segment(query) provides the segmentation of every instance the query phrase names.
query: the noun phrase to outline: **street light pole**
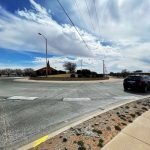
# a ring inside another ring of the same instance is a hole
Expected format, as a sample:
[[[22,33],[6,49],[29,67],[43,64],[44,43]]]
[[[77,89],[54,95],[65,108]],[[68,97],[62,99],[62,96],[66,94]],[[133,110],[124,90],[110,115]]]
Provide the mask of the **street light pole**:
[[[48,76],[48,72],[47,59],[47,39],[43,34],[39,33],[37,34],[41,35],[45,40],[46,44],[46,78]]]
[[[48,75],[48,71],[47,58],[47,38],[46,40],[46,78]]]

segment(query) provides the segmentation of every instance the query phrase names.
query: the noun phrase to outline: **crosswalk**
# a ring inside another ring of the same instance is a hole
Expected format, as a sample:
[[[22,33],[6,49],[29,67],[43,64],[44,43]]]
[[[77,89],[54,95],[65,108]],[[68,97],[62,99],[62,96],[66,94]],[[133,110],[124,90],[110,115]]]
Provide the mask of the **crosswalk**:
[[[20,96],[13,96],[6,98],[9,100],[27,100],[31,101],[37,99],[39,97],[34,97]]]

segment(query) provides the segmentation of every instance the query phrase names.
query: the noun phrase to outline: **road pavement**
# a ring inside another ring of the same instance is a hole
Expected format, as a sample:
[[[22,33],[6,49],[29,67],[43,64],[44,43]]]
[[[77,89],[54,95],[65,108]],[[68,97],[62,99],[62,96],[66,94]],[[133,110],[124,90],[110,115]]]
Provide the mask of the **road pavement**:
[[[134,100],[142,98],[148,95],[140,93],[132,92],[124,92],[122,85],[122,80],[114,80],[111,82],[105,82],[99,81],[95,82],[68,83],[47,83],[17,82],[10,78],[0,78],[0,141],[0,149],[15,149],[20,146],[28,143],[43,135],[47,132],[54,131],[63,126],[69,121],[73,119],[98,109],[103,110],[114,104],[122,103],[128,100]],[[11,99],[12,96],[15,96],[26,97],[22,99]],[[30,97],[34,97],[33,99]]]

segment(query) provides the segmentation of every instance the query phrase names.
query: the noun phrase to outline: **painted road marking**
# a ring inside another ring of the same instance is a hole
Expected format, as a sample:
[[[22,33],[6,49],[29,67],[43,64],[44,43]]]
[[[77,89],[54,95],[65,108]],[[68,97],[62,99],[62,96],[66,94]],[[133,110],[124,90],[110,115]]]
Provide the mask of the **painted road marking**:
[[[134,100],[139,99],[140,96],[117,96],[115,97],[114,98],[114,99],[119,100],[124,100],[133,99]],[[142,98],[142,97],[141,96],[141,98]]]
[[[91,101],[91,99],[89,98],[63,98],[63,101]]]
[[[49,136],[47,135],[45,136],[43,136],[43,137],[39,139],[34,142],[33,147],[36,147],[47,140],[48,140]]]
[[[34,100],[38,98],[39,97],[33,97],[19,96],[13,96],[6,99],[11,100]]]

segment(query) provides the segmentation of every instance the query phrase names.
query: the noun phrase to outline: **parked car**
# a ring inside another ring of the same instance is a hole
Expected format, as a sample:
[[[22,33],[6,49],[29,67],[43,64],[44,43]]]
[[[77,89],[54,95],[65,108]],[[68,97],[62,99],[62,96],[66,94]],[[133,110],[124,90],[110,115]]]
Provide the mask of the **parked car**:
[[[133,89],[140,90],[144,92],[148,92],[146,91],[150,90],[150,76],[146,75],[132,75],[128,76],[126,79],[125,77],[123,84],[125,92],[126,91],[129,89]]]

